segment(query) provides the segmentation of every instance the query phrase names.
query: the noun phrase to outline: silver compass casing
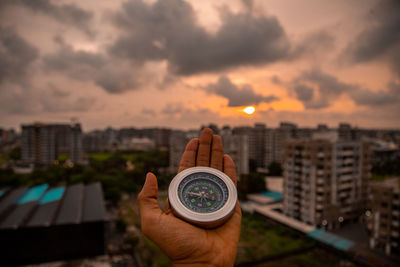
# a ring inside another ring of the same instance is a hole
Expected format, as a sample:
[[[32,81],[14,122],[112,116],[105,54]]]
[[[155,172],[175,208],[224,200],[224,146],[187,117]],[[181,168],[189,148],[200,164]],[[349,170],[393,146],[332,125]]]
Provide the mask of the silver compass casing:
[[[205,228],[214,228],[219,226],[226,222],[233,214],[237,201],[237,190],[232,180],[224,173],[216,169],[209,167],[193,167],[184,170],[176,175],[171,182],[169,186],[168,193],[169,204],[174,215],[195,225]],[[215,175],[223,181],[227,187],[228,191],[228,199],[221,208],[213,212],[207,213],[203,213],[195,212],[186,207],[181,201],[178,194],[178,188],[183,179],[194,173],[209,173]]]

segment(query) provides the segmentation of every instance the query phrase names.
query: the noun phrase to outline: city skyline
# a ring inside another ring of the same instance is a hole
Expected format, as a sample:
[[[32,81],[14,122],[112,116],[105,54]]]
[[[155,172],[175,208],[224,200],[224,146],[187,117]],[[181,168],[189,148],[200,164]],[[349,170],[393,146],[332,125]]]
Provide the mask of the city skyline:
[[[400,121],[397,117],[400,112],[400,42],[398,38],[400,21],[400,4],[396,1],[362,0],[325,2],[310,0],[301,3],[297,1],[201,1],[165,0],[79,1],[69,0],[53,2],[45,0],[35,2],[21,1],[3,1],[0,6],[0,105],[1,127],[11,127],[19,129],[19,125],[36,121],[49,122],[67,122],[74,116],[84,127],[84,131],[109,127],[165,127],[177,129],[188,129],[211,123],[234,126],[266,123],[268,127],[278,127],[280,121],[290,121],[302,127],[315,127],[319,122],[335,128],[342,121],[361,128],[400,128]],[[254,106],[256,110],[253,115],[244,114],[243,109],[247,106]]]

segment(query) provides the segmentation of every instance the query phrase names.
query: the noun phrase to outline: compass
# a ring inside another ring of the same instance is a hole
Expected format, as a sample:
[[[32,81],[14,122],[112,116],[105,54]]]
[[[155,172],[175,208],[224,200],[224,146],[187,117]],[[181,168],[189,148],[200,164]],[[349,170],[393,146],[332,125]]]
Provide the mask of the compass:
[[[235,185],[229,177],[224,173],[216,169],[208,167],[194,167],[185,170],[176,175],[169,185],[168,196],[170,205],[173,212],[176,216],[193,224],[206,228],[213,228],[222,224],[230,218],[236,205],[237,199],[237,193]]]

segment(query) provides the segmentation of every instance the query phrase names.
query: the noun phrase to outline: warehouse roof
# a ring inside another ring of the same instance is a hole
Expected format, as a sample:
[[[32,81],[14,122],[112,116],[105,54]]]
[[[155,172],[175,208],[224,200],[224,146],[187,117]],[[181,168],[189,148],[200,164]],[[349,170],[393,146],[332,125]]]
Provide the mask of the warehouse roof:
[[[0,189],[0,230],[11,229],[15,229],[27,227],[45,227],[53,225],[72,224],[78,224],[84,222],[89,222],[106,221],[107,219],[102,190],[100,183],[88,184],[90,185],[77,184],[69,186],[61,186],[51,188],[47,183],[29,188],[15,188],[17,189],[4,188]]]

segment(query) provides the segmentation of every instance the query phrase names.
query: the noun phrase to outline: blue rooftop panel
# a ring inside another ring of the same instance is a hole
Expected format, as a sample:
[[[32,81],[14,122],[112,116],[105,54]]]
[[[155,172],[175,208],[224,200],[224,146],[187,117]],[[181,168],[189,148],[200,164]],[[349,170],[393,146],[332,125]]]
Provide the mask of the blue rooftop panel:
[[[348,240],[336,235],[317,228],[316,229],[312,231],[307,233],[307,235],[315,239],[324,243],[332,246],[340,250],[346,251],[350,249],[354,244],[352,241]]]
[[[40,185],[30,188],[17,202],[17,204],[20,205],[33,201],[38,201],[41,197],[48,187],[48,184],[42,184],[44,185]]]
[[[339,241],[340,240],[342,239],[338,236],[325,232],[324,241],[325,242],[332,245]]]
[[[318,240],[322,241],[324,240],[323,236],[324,238],[325,233],[324,231],[316,228],[316,229],[312,231],[307,233],[307,235],[313,238]]]
[[[40,200],[39,203],[40,205],[48,203],[59,200],[61,199],[65,191],[65,187],[63,186],[61,187],[55,188],[48,191],[45,194]]]
[[[281,192],[269,190],[270,191],[266,191],[262,192],[262,195],[266,197],[270,198],[276,201],[280,201],[284,198],[282,198],[282,194]]]
[[[348,251],[352,246],[353,248],[354,243],[352,241],[345,239],[341,239],[341,240],[333,244],[333,246],[337,248],[338,249],[345,251]]]

